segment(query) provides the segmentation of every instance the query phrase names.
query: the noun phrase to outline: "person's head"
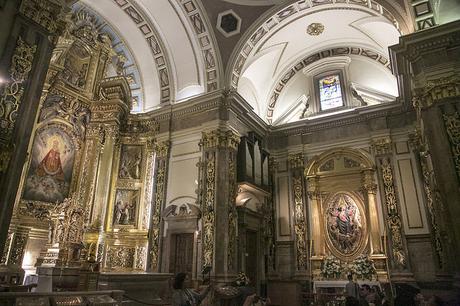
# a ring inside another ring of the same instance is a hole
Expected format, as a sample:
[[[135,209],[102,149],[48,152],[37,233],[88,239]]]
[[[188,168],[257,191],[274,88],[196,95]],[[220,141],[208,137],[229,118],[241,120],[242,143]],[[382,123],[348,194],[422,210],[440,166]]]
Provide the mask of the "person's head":
[[[184,285],[184,282],[188,274],[181,272],[175,275],[174,281],[173,288],[176,289],[183,289]]]
[[[370,293],[370,286],[366,284],[363,284],[361,287],[361,296],[365,297],[366,296]]]
[[[352,281],[353,277],[353,275],[352,274],[348,274],[348,276],[347,277],[349,281]]]

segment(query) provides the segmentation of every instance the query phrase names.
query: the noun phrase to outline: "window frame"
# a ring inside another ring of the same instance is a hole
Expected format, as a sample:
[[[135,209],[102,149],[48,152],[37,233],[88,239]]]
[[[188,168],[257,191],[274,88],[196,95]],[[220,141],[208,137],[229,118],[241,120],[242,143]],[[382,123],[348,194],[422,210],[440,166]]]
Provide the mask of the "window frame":
[[[345,83],[344,74],[343,70],[339,69],[333,69],[335,70],[330,70],[316,74],[313,78],[315,94],[316,98],[316,102],[318,106],[318,113],[336,112],[335,111],[347,108],[347,101],[345,87]],[[319,80],[325,77],[331,75],[337,75],[339,76],[341,96],[342,100],[342,105],[324,110],[322,108],[321,97],[319,85]]]

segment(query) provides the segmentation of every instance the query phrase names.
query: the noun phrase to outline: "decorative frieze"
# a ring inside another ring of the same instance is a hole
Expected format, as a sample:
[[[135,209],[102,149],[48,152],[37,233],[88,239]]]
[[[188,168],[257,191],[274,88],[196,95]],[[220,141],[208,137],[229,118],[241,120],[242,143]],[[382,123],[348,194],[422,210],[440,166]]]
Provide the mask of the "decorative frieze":
[[[403,243],[403,234],[401,218],[399,212],[396,194],[394,184],[393,170],[389,159],[384,157],[381,161],[381,169],[384,188],[385,201],[387,212],[387,217],[386,219],[391,238],[392,246],[392,255],[395,265],[403,269],[407,267],[407,258]]]

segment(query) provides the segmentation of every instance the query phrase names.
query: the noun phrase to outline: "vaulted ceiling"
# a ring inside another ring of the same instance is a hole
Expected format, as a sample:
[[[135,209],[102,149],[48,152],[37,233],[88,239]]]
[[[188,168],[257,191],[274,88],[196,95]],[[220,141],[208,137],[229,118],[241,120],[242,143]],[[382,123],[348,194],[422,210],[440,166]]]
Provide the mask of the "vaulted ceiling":
[[[117,35],[132,58],[132,66],[136,68],[142,104],[133,112],[147,112],[171,103],[179,103],[195,96],[223,88],[229,88],[238,91],[253,107],[255,112],[270,124],[283,116],[301,96],[308,95],[308,86],[303,86],[309,77],[306,71],[310,65],[330,63],[332,58],[341,57],[349,58],[350,81],[370,90],[397,97],[396,81],[388,67],[388,46],[397,43],[399,35],[413,31],[408,5],[402,1],[378,0],[302,0],[292,1],[270,0],[80,0],[75,5],[85,7],[99,16]],[[318,25],[321,33],[311,33],[311,26]]]

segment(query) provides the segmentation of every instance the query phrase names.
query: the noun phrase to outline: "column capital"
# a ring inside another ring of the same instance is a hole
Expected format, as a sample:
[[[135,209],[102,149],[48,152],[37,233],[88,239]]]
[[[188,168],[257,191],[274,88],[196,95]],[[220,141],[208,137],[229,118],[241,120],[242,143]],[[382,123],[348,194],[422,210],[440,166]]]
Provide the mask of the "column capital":
[[[304,167],[304,158],[303,153],[297,153],[295,154],[290,154],[288,157],[288,162],[290,169],[294,170],[295,169],[303,169]]]
[[[380,138],[372,139],[371,143],[371,147],[373,152],[375,156],[383,155],[387,155],[392,153],[392,142],[390,137],[389,136],[385,136]]]
[[[237,150],[240,141],[240,137],[235,133],[231,130],[216,129],[211,131],[202,133],[202,138],[199,145],[206,149],[226,148],[230,149]]]

